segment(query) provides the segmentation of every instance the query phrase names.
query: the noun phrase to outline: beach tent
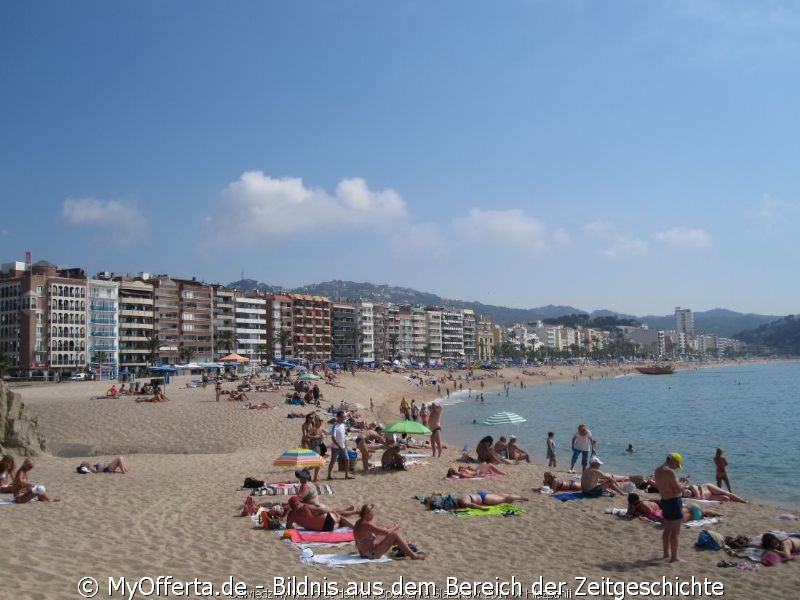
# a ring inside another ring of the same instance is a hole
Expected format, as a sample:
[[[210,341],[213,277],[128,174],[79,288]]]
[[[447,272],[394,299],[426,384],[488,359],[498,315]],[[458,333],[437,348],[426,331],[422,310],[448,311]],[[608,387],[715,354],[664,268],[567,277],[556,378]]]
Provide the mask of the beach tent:
[[[245,363],[250,361],[250,359],[235,353],[232,353],[228,355],[219,359],[218,358],[218,362],[223,363]]]

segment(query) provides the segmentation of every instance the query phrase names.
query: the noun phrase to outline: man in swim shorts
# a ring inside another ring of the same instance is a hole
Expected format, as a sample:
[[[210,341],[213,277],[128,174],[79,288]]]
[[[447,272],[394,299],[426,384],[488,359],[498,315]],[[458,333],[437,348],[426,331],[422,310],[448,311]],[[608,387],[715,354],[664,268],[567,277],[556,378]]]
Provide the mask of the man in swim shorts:
[[[615,482],[613,476],[603,473],[598,467],[604,463],[595,455],[591,459],[588,467],[583,473],[581,477],[581,491],[584,496],[593,497],[598,497],[602,496],[603,492],[607,491],[613,495],[624,495],[624,493]]]
[[[430,412],[428,420],[428,426],[431,431],[430,440],[432,451],[432,457],[436,457],[438,448],[438,455],[440,458],[442,454],[441,433],[441,421],[442,405],[435,402],[430,404]]]
[[[290,510],[286,517],[286,529],[291,528],[295,523],[307,529],[314,531],[330,532],[339,527],[352,527],[353,523],[335,511],[322,507],[303,503],[299,496],[292,496],[289,500],[289,504]]]
[[[662,535],[663,554],[662,559],[677,563],[678,540],[684,515],[682,501],[683,488],[677,476],[676,469],[682,468],[683,460],[681,454],[672,451],[666,458],[665,462],[655,470],[655,482],[661,497],[660,503],[664,520],[664,529]]]

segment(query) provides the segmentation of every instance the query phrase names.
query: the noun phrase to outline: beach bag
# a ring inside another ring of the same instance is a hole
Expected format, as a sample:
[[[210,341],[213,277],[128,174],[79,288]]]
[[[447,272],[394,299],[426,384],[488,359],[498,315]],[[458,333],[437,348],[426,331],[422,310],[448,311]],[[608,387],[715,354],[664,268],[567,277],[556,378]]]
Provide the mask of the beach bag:
[[[708,549],[716,551],[721,549],[720,545],[708,531],[703,530],[700,533],[697,540],[694,544],[695,548],[702,549]]]
[[[263,480],[258,480],[250,477],[246,477],[243,484],[243,488],[252,489],[256,489],[264,487],[265,483]]]
[[[444,510],[444,497],[441,495],[432,495],[430,498],[429,506],[431,510]]]
[[[399,546],[394,546],[392,550],[392,554],[391,554],[393,558],[403,558],[407,556]],[[415,553],[419,552],[419,550],[415,544],[409,543],[408,545],[411,551]]]

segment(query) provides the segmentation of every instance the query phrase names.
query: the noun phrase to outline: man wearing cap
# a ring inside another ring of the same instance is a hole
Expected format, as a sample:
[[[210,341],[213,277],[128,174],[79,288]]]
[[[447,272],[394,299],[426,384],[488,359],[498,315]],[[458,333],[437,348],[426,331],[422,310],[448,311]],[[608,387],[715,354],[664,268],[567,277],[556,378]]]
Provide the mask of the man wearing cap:
[[[600,471],[599,466],[603,464],[601,460],[595,455],[591,459],[589,463],[589,467],[584,471],[581,477],[581,491],[584,496],[595,497],[601,497],[604,491],[608,491],[613,495],[625,495],[616,483],[613,477]]]
[[[286,529],[292,528],[295,523],[307,529],[314,531],[330,532],[339,527],[353,527],[353,523],[348,520],[336,511],[325,508],[303,503],[300,497],[295,495],[289,499],[289,511],[286,517]]]
[[[672,452],[666,458],[665,462],[655,470],[655,483],[661,497],[660,503],[664,520],[664,529],[662,535],[663,554],[662,559],[671,562],[677,562],[678,540],[683,518],[683,512],[682,499],[683,487],[677,476],[676,469],[682,468],[683,462],[682,456],[676,452]]]

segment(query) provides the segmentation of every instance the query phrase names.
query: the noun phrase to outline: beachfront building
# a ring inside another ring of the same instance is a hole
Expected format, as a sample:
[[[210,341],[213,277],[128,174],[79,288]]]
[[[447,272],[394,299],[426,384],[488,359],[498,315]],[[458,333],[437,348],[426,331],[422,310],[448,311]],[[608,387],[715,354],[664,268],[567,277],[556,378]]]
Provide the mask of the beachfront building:
[[[477,360],[483,362],[492,361],[494,358],[495,347],[500,345],[500,327],[493,324],[488,316],[482,314],[476,325],[476,342]]]
[[[193,279],[173,279],[178,285],[179,317],[178,350],[178,358],[180,362],[209,362],[213,359],[212,324],[213,318],[212,299],[214,292],[213,286]]]
[[[675,307],[676,330],[677,332],[687,334],[691,337],[694,333],[694,327],[693,312],[689,309],[683,309],[680,307]]]
[[[212,322],[211,335],[212,361],[233,351],[235,336],[235,291],[215,283],[212,287]]]
[[[389,344],[387,325],[387,305],[383,304],[373,304],[373,324],[374,346],[374,355],[377,360],[384,360],[388,359],[392,353]]]
[[[441,360],[449,362],[465,361],[464,342],[463,319],[463,314],[460,310],[452,308],[447,308],[441,311]]]
[[[426,307],[424,313],[426,318],[424,323],[425,331],[425,342],[422,347],[415,356],[416,358],[424,363],[427,359],[428,364],[441,361],[443,353],[443,312],[440,308],[434,307]]]
[[[153,284],[126,276],[113,277],[119,284],[119,368],[122,374],[127,369],[129,373],[136,373],[143,372],[146,367],[151,356],[150,344],[155,335],[154,324],[154,299]]]
[[[289,294],[292,301],[292,332],[294,339],[295,357],[310,360],[321,360],[330,359],[332,355],[332,303],[327,297],[301,294]]]
[[[152,276],[148,273],[141,273],[138,277],[142,280],[152,284],[154,291],[154,331],[155,335],[148,343],[151,353],[148,362],[148,366],[163,364],[177,364],[178,360],[180,330],[179,289],[178,283],[166,275],[160,275]]]
[[[61,269],[44,260],[31,265],[30,254],[26,253],[26,262],[13,261],[0,266],[0,342],[9,352],[4,352],[7,367],[12,374],[27,377],[37,375],[62,377],[82,368],[87,363],[86,334],[86,277],[82,269]]]
[[[235,309],[235,351],[240,355],[248,358],[252,361],[260,361],[263,355],[269,354],[267,344],[267,301],[262,295],[244,295],[237,291],[234,299]]]
[[[265,298],[267,302],[267,329],[266,338],[270,356],[273,360],[290,358],[294,356],[292,326],[292,300],[288,295],[280,294],[266,294]]]
[[[360,335],[356,318],[356,308],[353,304],[338,302],[333,302],[332,307],[332,358],[343,365],[349,359],[355,359],[357,356],[357,340]]]
[[[364,362],[370,362],[376,360],[375,345],[375,330],[374,307],[373,303],[364,301],[358,301],[355,306],[356,327],[359,333],[356,342],[357,357]]]
[[[100,273],[98,277],[87,281],[88,301],[86,309],[87,325],[87,344],[90,368],[94,373],[96,379],[116,379],[118,370],[119,334],[119,282],[112,281],[110,273]],[[79,370],[83,365],[75,364],[75,371]]]
[[[463,317],[462,321],[463,341],[463,345],[465,360],[469,363],[474,362],[477,358],[477,324],[474,311],[470,309],[463,309],[462,312]]]

